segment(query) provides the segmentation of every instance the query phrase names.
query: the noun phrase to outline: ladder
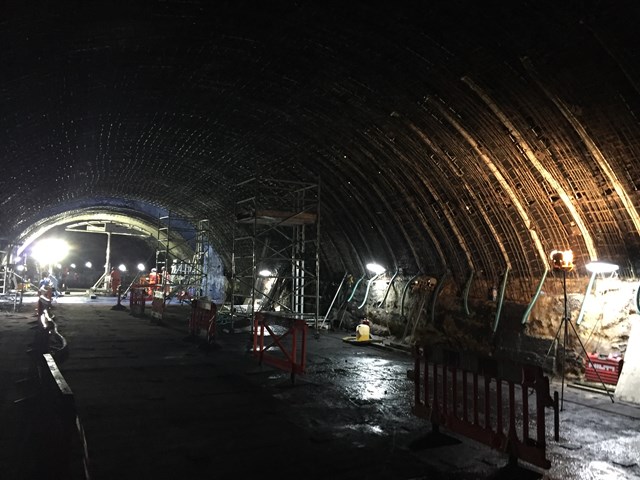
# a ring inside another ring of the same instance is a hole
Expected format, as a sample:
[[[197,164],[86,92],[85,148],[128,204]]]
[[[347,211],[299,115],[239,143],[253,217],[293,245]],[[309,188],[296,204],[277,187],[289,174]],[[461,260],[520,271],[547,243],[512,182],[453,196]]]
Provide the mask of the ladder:
[[[18,292],[17,278],[19,278],[14,272],[12,267],[9,263],[9,256],[7,251],[0,251],[0,304],[4,307],[10,305],[15,313],[22,304],[22,291]]]
[[[7,292],[7,284],[8,276],[7,267],[3,265],[4,266],[0,266],[0,296],[5,296]]]
[[[8,257],[8,252],[2,250],[0,253],[0,296],[5,296],[9,291],[8,285],[11,275],[11,271],[8,265],[9,258]]]

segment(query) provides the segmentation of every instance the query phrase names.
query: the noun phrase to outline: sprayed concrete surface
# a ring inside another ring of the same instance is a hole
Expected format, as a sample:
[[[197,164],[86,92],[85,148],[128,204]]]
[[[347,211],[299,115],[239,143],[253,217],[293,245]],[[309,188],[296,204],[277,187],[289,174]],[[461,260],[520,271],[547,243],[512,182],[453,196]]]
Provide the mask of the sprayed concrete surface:
[[[379,479],[463,479],[486,478],[602,479],[640,479],[640,407],[612,400],[606,395],[588,392],[565,385],[563,409],[560,415],[560,442],[553,441],[551,411],[547,416],[549,470],[514,471],[502,469],[507,459],[500,453],[445,430],[441,442],[424,447],[430,426],[412,414],[413,384],[406,375],[414,363],[407,352],[373,346],[353,345],[341,340],[348,332],[309,331],[306,373],[291,379],[289,374],[258,363],[249,350],[249,333],[221,323],[216,341],[212,346],[187,335],[188,306],[170,305],[162,322],[112,309],[116,300],[107,298],[89,299],[83,296],[60,299],[55,308],[57,327],[69,343],[69,355],[59,366],[74,393],[77,412],[85,428],[92,479],[174,479],[246,478],[267,475],[284,478]],[[24,399],[34,398],[35,387],[27,349],[34,338],[33,306],[25,305],[20,311],[0,313],[1,448],[2,480],[47,478],[44,464],[51,459],[40,451],[50,449],[41,407]],[[560,384],[554,381],[551,388],[560,391]]]

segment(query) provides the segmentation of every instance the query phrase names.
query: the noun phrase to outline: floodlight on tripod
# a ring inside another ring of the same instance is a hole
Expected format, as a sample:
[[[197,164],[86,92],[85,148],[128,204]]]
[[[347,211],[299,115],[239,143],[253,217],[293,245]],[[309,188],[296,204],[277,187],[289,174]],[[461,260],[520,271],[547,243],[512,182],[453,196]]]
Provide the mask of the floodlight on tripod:
[[[563,251],[559,250],[553,250],[550,255],[551,263],[553,270],[568,272],[573,270],[574,266],[573,259],[573,253],[571,249]]]
[[[565,375],[566,354],[567,350],[568,328],[570,325],[581,347],[584,354],[587,358],[613,403],[613,398],[602,381],[598,372],[595,368],[574,325],[571,320],[568,310],[568,304],[566,280],[566,273],[572,271],[575,266],[573,260],[573,252],[569,249],[567,250],[553,250],[550,254],[551,266],[554,271],[561,271],[563,280],[564,312],[562,320],[554,338],[554,341],[546,355],[548,356],[554,343],[557,342],[560,331],[564,325],[563,341],[562,376],[561,399],[560,410],[563,410]]]

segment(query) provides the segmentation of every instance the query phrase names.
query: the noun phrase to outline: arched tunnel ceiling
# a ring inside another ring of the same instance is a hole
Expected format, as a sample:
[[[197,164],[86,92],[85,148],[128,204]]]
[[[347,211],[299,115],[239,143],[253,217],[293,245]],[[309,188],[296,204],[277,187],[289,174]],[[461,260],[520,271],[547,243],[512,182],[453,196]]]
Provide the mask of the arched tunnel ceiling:
[[[91,230],[85,226],[91,223],[94,232],[98,231],[105,234],[109,232],[119,235],[128,235],[140,237],[146,241],[150,247],[156,248],[161,234],[158,229],[162,227],[158,219],[162,217],[162,212],[154,217],[144,217],[143,213],[149,208],[139,204],[140,210],[116,209],[113,204],[108,209],[103,206],[96,209],[89,208],[73,210],[67,209],[61,213],[49,216],[30,226],[24,231],[15,254],[21,256],[39,238],[56,227],[61,226],[83,232]],[[172,252],[177,259],[191,259],[194,254],[196,232],[186,224],[179,229],[168,233],[162,237],[166,240],[166,248]]]
[[[439,274],[449,270],[460,284],[472,272],[494,280],[508,268],[513,276],[536,279],[546,271],[548,251],[572,247],[579,265],[597,258],[618,262],[626,274],[634,274],[639,259],[640,233],[640,64],[637,29],[640,18],[637,3],[587,1],[441,2],[228,2],[161,0],[136,2],[7,2],[0,23],[0,159],[2,163],[0,236],[12,241],[43,220],[81,205],[108,212],[120,208],[113,203],[150,205],[196,219],[210,219],[212,242],[228,264],[232,245],[235,185],[254,175],[321,183],[322,272],[339,276],[345,268],[355,274],[372,258],[393,268]]]

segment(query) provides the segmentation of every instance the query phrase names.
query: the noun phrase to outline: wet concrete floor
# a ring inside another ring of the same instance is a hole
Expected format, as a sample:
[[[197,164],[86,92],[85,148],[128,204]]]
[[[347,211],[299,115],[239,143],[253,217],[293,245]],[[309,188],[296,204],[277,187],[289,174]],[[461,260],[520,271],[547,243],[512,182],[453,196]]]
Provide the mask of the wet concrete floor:
[[[306,372],[292,380],[289,374],[262,364],[249,352],[249,333],[221,324],[213,347],[187,335],[188,306],[170,305],[162,322],[113,309],[116,299],[60,298],[55,307],[57,327],[69,343],[69,356],[59,363],[60,369],[74,394],[77,413],[85,429],[92,480],[173,478],[180,479],[241,478],[267,475],[285,478],[340,479],[470,479],[503,478],[586,479],[640,479],[640,407],[611,401],[608,396],[565,386],[563,411],[560,416],[560,442],[553,441],[551,412],[547,420],[549,470],[503,471],[507,458],[486,446],[445,431],[451,441],[428,448],[418,448],[431,427],[411,413],[413,386],[406,373],[414,366],[409,353],[375,346],[352,345],[341,340],[349,332],[309,331]],[[26,352],[34,337],[33,305],[26,304],[17,312],[0,312],[0,468],[0,479],[19,480],[46,479],[51,456],[42,451],[57,452],[48,422],[51,412],[36,401],[26,401],[36,392],[30,358]],[[551,389],[561,390],[555,380]]]

